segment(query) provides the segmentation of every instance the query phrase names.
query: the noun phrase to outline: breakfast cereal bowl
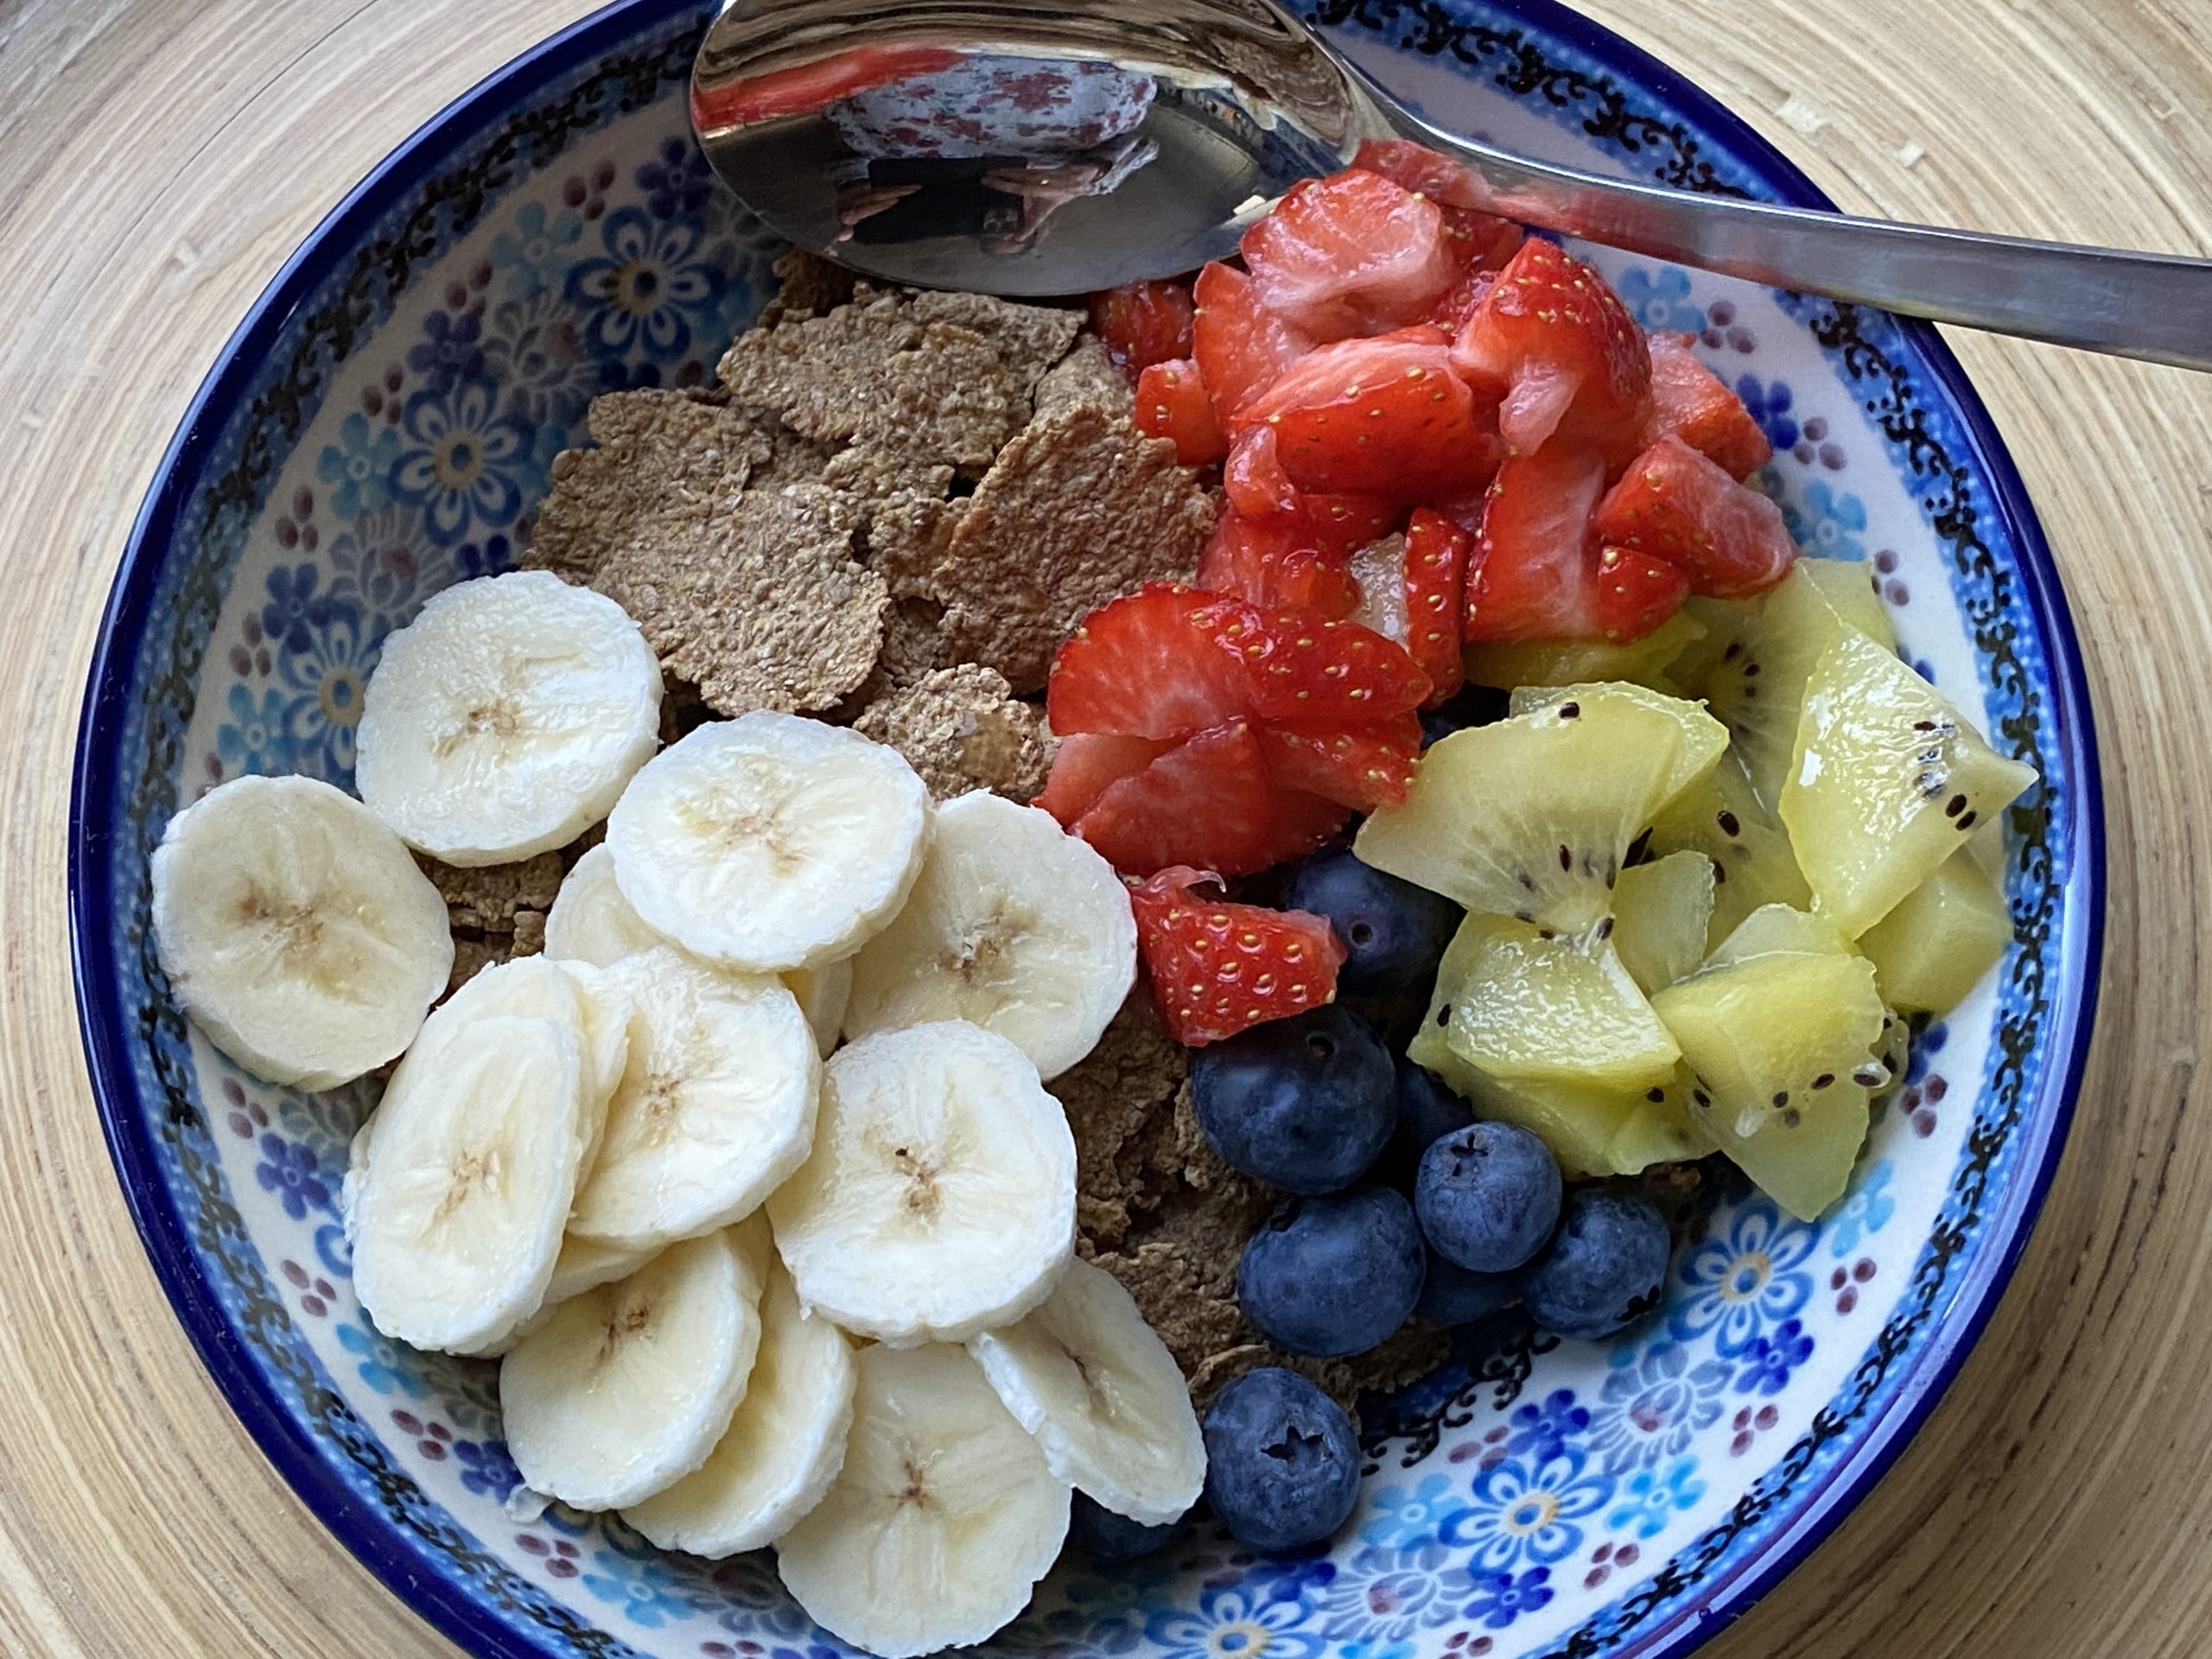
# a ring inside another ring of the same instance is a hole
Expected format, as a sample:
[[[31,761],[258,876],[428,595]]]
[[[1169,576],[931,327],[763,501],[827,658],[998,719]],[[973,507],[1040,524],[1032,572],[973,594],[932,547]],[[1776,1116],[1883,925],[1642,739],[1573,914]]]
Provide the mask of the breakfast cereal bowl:
[[[350,786],[364,689],[384,639],[444,586],[511,567],[591,397],[605,390],[697,385],[772,296],[778,246],[717,187],[687,134],[686,77],[711,7],[628,0],[534,48],[435,118],[366,179],[288,263],[224,352],[179,433],[136,524],[108,605],[78,741],[70,885],[77,983],[94,1090],[126,1197],[180,1318],[241,1421],[322,1522],[426,1618],[472,1651],[498,1656],[821,1654],[852,1651],[800,1613],[763,1552],[714,1563],[658,1551],[618,1518],[520,1503],[492,1364],[412,1351],[378,1333],[356,1302],[338,1205],[351,1135],[376,1096],[372,1081],[319,1095],[265,1085],[216,1052],[174,1007],[147,926],[150,855],[175,810],[234,776],[299,772]],[[2097,768],[2080,662],[2056,574],[2019,481],[1959,367],[1931,332],[1866,313],[1599,250],[1592,255],[1646,327],[1691,333],[1774,445],[1765,482],[1808,551],[1864,563],[1909,659],[2041,780],[2005,813],[2003,874],[2016,937],[1996,970],[1918,1040],[1840,1202],[1809,1225],[1746,1186],[1707,1185],[1654,1316],[1608,1344],[1558,1343],[1512,1314],[1460,1332],[1448,1363],[1362,1411],[1368,1471],[1357,1510],[1328,1549],[1255,1554],[1203,1516],[1167,1554],[1123,1570],[1065,1560],[990,1648],[1006,1653],[1357,1659],[1685,1653],[1748,1605],[1835,1525],[1900,1451],[1979,1335],[2021,1251],[2064,1140],[2096,994],[2101,877]],[[1802,175],[1681,77],[1547,0],[1315,9],[1351,54],[1433,118],[1541,156],[1688,188],[1817,203]]]

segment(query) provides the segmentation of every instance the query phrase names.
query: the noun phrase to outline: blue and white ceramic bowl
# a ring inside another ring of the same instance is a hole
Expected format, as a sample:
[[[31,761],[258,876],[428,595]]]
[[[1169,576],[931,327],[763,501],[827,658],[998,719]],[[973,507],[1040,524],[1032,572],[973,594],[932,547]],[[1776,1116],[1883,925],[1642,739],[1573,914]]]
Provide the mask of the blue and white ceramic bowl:
[[[78,982],[93,1080],[120,1175],[154,1261],[202,1357],[264,1451],[327,1526],[430,1620],[480,1654],[828,1656],[841,1646],[797,1611],[763,1554],[713,1565],[657,1554],[620,1522],[556,1510],[524,1523],[502,1508],[518,1478],[502,1443],[493,1367],[410,1353],[371,1330],[354,1301],[335,1205],[347,1140],[370,1092],[305,1096],[242,1076],[190,1031],[167,996],[145,928],[149,856],[172,811],[221,779],[292,770],[350,783],[356,715],[382,639],[442,584],[505,567],[594,392],[697,382],[767,296],[773,247],[715,186],[686,136],[685,73],[709,8],[684,0],[627,0],[532,50],[437,117],[361,185],[279,274],[200,391],[137,522],[110,602],[79,741],[71,880]],[[1867,563],[1910,658],[2044,779],[2007,817],[2008,888],[2019,940],[1987,984],[1917,1044],[1910,1082],[1878,1122],[1847,1200],[1812,1227],[1749,1191],[1724,1195],[1675,1259],[1663,1313],[1612,1346],[1555,1345],[1510,1328],[1471,1343],[1451,1367],[1370,1413],[1371,1471],[1357,1515],[1330,1553],[1258,1559],[1207,1527],[1170,1558],[1117,1575],[1063,1567],[994,1648],[1072,1659],[1431,1659],[1436,1656],[1681,1654],[1751,1601],[1833,1527],[1898,1451],[1962,1359],[2015,1262],[2059,1152],[2087,1039],[2098,953],[2101,861],[2097,774],[2080,663],[2049,556],[2009,461],[1954,360],[1926,330],[1646,262],[1600,258],[1647,326],[1694,331],[1775,442],[1770,486],[1814,551]],[[1692,188],[1815,202],[1803,176],[1683,79],[1545,0],[1323,0],[1322,18],[1379,75],[1443,119],[1541,154]]]

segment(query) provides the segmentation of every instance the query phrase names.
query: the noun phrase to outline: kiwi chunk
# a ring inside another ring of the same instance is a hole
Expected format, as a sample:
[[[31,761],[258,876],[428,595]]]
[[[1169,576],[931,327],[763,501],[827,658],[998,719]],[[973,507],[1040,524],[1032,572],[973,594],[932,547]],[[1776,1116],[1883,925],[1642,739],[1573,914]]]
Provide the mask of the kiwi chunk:
[[[1616,1091],[1645,1090],[1667,1077],[1681,1056],[1678,1046],[1623,964],[1603,922],[1586,937],[1568,937],[1512,919],[1475,913],[1464,919],[1440,967],[1431,1022],[1441,1028],[1452,1050],[1479,1072],[1504,1084],[1547,1083]]]
[[[1834,608],[1841,620],[1887,649],[1896,649],[1896,637],[1890,616],[1876,589],[1879,579],[1866,563],[1850,560],[1802,559],[1796,568],[1803,569]]]
[[[1770,810],[1776,808],[1792,763],[1802,700],[1808,678],[1828,647],[1839,639],[1859,631],[1829,595],[1826,581],[1811,574],[1818,561],[1801,560],[1783,582],[1761,598],[1744,602],[1696,601],[1696,614],[1708,629],[1703,639],[1677,664],[1675,673],[1688,695],[1705,697],[1713,715],[1727,728],[1756,796]]]
[[[1942,1014],[1958,1004],[2002,956],[2013,936],[2012,919],[2002,893],[1967,848],[1955,852],[1858,942],[1860,949],[1874,964],[1880,992],[1893,1007]]]
[[[1824,651],[1807,686],[1793,762],[1777,807],[1818,908],[1854,938],[1890,912],[1961,847],[1966,835],[2005,807],[2037,779],[2033,769],[1994,753],[1950,702],[1890,652],[1853,631]]]
[[[1686,612],[1679,612],[1651,632],[1635,641],[1520,642],[1470,646],[1465,653],[1466,674],[1471,683],[1510,691],[1523,687],[1555,687],[1596,682],[1628,682],[1672,694],[1680,690],[1669,671],[1673,662],[1705,636],[1707,625]]]
[[[1846,950],[1762,951],[1708,969],[1658,994],[1651,1001],[1698,1078],[1691,1115],[1760,1186],[1801,1218],[1812,1220],[1842,1192],[1865,1132],[1866,1093],[1887,1077],[1872,1055],[1888,1015],[1875,988],[1872,964]]]
[[[1604,683],[1560,689],[1550,704],[1443,738],[1427,751],[1404,804],[1373,812],[1359,830],[1354,850],[1368,864],[1452,899],[1471,910],[1579,936],[1611,914],[1612,887],[1632,843],[1673,798],[1713,767],[1726,743],[1726,731],[1697,706],[1628,684]]]
[[[1713,863],[1715,885],[1708,939],[1718,942],[1758,907],[1770,904],[1809,906],[1812,899],[1782,823],[1757,798],[1738,756],[1732,752],[1679,797],[1653,823],[1649,851],[1663,856],[1686,851],[1702,852]]]
[[[1613,942],[1631,976],[1647,995],[1689,975],[1702,963],[1714,899],[1714,864],[1704,853],[1684,851],[1624,870],[1616,884]]]

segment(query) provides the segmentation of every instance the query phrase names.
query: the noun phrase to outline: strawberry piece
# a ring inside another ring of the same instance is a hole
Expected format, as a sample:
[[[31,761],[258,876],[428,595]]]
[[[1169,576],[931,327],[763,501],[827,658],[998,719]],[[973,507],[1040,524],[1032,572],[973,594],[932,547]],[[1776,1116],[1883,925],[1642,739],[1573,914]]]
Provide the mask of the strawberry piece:
[[[1466,580],[1463,639],[1467,644],[1537,639],[1563,640],[1598,637],[1603,631],[1595,598],[1590,522],[1605,485],[1605,462],[1592,451],[1562,444],[1506,460],[1489,493]]]
[[[1090,327],[1101,339],[1111,358],[1135,383],[1142,371],[1154,364],[1192,356],[1195,301],[1188,285],[1173,281],[1139,281],[1092,294],[1089,307]]]
[[[1229,447],[1194,360],[1178,359],[1147,365],[1138,375],[1135,393],[1135,424],[1149,435],[1171,438],[1176,442],[1179,461],[1188,467],[1203,467],[1224,459]]]
[[[1239,597],[1262,607],[1300,606],[1329,617],[1345,617],[1358,607],[1358,589],[1345,569],[1344,556],[1319,545],[1301,523],[1288,518],[1254,520],[1234,512],[1224,515],[1201,557],[1195,581],[1203,589]]]
[[[1464,493],[1491,475],[1497,458],[1497,442],[1476,421],[1472,397],[1447,365],[1447,353],[1438,331],[1424,325],[1373,339],[1342,340],[1312,350],[1232,418],[1233,427],[1263,422],[1274,427],[1281,468],[1299,488],[1383,496],[1402,501]]]
[[[1403,507],[1384,496],[1307,491],[1300,491],[1298,517],[1302,528],[1319,547],[1347,556],[1360,547],[1395,531],[1404,520]]]
[[[1310,728],[1372,722],[1416,709],[1432,690],[1429,681],[1402,645],[1366,627],[1296,607],[1281,607],[1262,613],[1260,627],[1242,643],[1247,668],[1252,675],[1252,711],[1264,720],[1288,721]]]
[[[1592,525],[1601,542],[1668,562],[1685,572],[1691,590],[1713,598],[1742,598],[1764,591],[1785,578],[1798,553],[1777,506],[1770,499],[1737,481],[1721,467],[1675,435],[1663,438],[1639,456],[1598,505]]]
[[[1250,874],[1267,866],[1260,854],[1274,804],[1262,747],[1249,720],[1236,720],[1198,734],[1171,748],[1141,769],[1110,784],[1070,827],[1123,874],[1146,875],[1165,866],[1196,859],[1230,874]]]
[[[1192,890],[1220,878],[1185,865],[1161,869],[1153,879],[1132,888],[1131,902],[1156,1003],[1171,1034],[1185,1046],[1201,1046],[1274,1019],[1286,1017],[1333,1000],[1337,971],[1348,953],[1324,918],[1304,912],[1275,911],[1225,901]]]
[[[1458,691],[1464,683],[1461,643],[1465,576],[1474,537],[1453,520],[1424,507],[1414,510],[1405,532],[1403,585],[1408,654],[1432,682],[1429,706],[1440,703]]]
[[[1279,791],[1303,791],[1342,807],[1363,811],[1403,802],[1421,751],[1422,734],[1418,716],[1409,712],[1388,720],[1334,730],[1310,731],[1287,727],[1269,727],[1262,732],[1268,772]]]
[[[1362,142],[1352,166],[1379,175],[1438,205],[1447,251],[1463,271],[1502,270],[1526,238],[1520,226],[1488,210],[1493,202],[1492,194],[1471,169],[1411,140],[1370,140]],[[1455,321],[1465,314],[1452,313]]]
[[[1462,327],[1451,349],[1452,365],[1479,393],[1501,397],[1499,422],[1505,442],[1520,453],[1532,453],[1556,434],[1624,461],[1635,451],[1650,409],[1652,366],[1643,333],[1603,276],[1552,243],[1533,239],[1522,245]]]
[[[1351,810],[1320,795],[1275,786],[1268,824],[1249,856],[1259,869],[1300,859],[1335,838],[1351,820]]]
[[[1457,275],[1436,205],[1375,172],[1356,168],[1295,184],[1268,214],[1246,232],[1240,248],[1263,305],[1319,340],[1339,340],[1408,323],[1421,317]]]
[[[1184,737],[1253,712],[1250,677],[1244,666],[1243,644],[1262,632],[1259,611],[1243,601],[1198,592],[1180,583],[1154,583],[1090,613],[1057,653],[1047,686],[1047,718],[1053,732],[1062,734],[1088,733],[1160,739]]]
[[[1644,637],[1679,610],[1691,587],[1680,568],[1648,553],[1607,544],[1599,553],[1593,593],[1604,636],[1609,641],[1624,642]]]
[[[1314,340],[1262,305],[1249,275],[1216,261],[1202,269],[1196,282],[1192,352],[1221,418],[1227,423],[1255,394],[1268,386],[1314,344]]]
[[[1076,732],[1058,740],[1045,789],[1031,804],[1049,812],[1065,826],[1072,825],[1109,785],[1139,771],[1175,746],[1176,739],[1160,740]]]
[[[1772,446],[1740,398],[1694,355],[1688,336],[1660,332],[1649,337],[1653,380],[1653,409],[1643,435],[1646,447],[1672,435],[1700,451],[1738,480],[1746,479],[1772,458]]]
[[[1274,429],[1263,424],[1245,427],[1230,444],[1224,473],[1224,488],[1232,510],[1252,519],[1297,516],[1300,506],[1300,493],[1281,466]]]

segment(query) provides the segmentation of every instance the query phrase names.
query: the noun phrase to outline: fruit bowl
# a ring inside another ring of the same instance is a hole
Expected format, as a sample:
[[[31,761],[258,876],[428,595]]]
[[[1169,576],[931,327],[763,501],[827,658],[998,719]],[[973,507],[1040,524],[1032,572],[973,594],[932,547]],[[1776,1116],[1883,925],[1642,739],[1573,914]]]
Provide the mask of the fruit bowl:
[[[490,1365],[412,1353],[377,1334],[357,1306],[337,1205],[348,1139],[374,1084],[315,1095],[263,1085],[215,1054],[175,1010],[146,928],[149,855],[172,812],[212,784],[244,773],[300,772],[350,785],[363,684],[385,638],[445,584],[508,567],[591,396],[613,387],[695,385],[770,296],[776,245],[716,188],[687,136],[683,89],[711,6],[626,0],[528,52],[425,125],[327,219],[265,292],[200,390],[138,518],[109,602],[78,741],[70,880],[76,976],[93,1085],[124,1192],[179,1316],[240,1418],[311,1510],[426,1618],[474,1651],[500,1656],[817,1654],[847,1650],[798,1612],[764,1554],[712,1564],[657,1552],[617,1519],[518,1506]],[[1443,1370],[1364,1410],[1370,1472],[1355,1516],[1329,1551],[1257,1556],[1203,1522],[1168,1555],[1118,1573],[1065,1561],[994,1649],[1080,1656],[1682,1654],[1746,1606],[1834,1527],[1904,1446],[1979,1334],[2024,1243],[2061,1148],[2090,1027],[2101,926],[2101,817],[2087,695],[2059,585],[2020,483],[1959,367],[1932,333],[1875,315],[1602,251],[1594,256],[1648,327],[1691,332],[1774,442],[1770,486],[1809,551],[1864,562],[1910,659],[2043,781],[2007,813],[2002,854],[2017,938],[1988,980],[1920,1040],[1840,1205],[1808,1226],[1746,1187],[1712,1192],[1674,1260],[1663,1309],[1611,1344],[1555,1344],[1511,1317],[1470,1330]],[[1328,0],[1317,11],[1361,62],[1438,118],[1540,155],[1692,188],[1817,202],[1803,176],[1682,78],[1546,0],[1359,7]]]

